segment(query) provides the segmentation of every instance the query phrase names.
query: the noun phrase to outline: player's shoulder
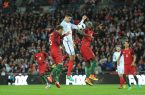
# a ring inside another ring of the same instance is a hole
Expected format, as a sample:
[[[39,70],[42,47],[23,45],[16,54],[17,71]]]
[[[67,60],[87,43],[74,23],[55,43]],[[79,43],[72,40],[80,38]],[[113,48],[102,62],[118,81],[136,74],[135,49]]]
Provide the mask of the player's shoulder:
[[[58,32],[54,31],[49,35],[53,36],[58,35]]]
[[[53,32],[48,35],[51,36],[54,34],[54,30]]]
[[[118,52],[116,51],[115,50],[114,55],[117,55],[121,53],[122,52]]]
[[[59,24],[62,26],[66,25],[66,22],[64,20]]]

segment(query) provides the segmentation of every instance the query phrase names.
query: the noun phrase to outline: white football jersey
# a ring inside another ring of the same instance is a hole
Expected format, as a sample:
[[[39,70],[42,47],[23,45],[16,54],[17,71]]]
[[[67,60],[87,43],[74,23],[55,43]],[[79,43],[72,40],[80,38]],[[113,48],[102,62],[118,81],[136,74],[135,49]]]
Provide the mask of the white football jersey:
[[[70,32],[70,35],[64,37],[63,40],[68,41],[73,41],[72,36],[72,29],[78,29],[80,28],[76,25],[69,22],[68,24],[65,20],[63,20],[60,25],[63,26],[64,31],[63,35],[64,34],[68,32]],[[84,21],[83,20],[78,24],[83,24]]]
[[[124,56],[122,55],[120,59],[120,64],[121,65],[117,66],[117,70],[118,74],[124,74]],[[117,52],[114,52],[113,57],[113,62],[116,62],[118,59],[121,53],[121,51],[119,52],[115,51]]]
[[[121,53],[121,51],[119,52],[115,51],[117,52],[114,52],[113,57],[113,62],[116,62],[118,59]],[[120,62],[124,62],[123,54],[120,59]]]

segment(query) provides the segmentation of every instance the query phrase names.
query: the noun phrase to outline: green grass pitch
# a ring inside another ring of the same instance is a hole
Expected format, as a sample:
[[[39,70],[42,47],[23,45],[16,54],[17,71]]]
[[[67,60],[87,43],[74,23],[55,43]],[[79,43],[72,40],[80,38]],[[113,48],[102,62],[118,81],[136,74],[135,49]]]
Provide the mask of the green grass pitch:
[[[19,86],[12,86],[0,85],[0,95],[145,95],[145,86],[142,86],[141,90],[140,88],[139,90],[136,86],[132,86],[132,88],[129,92],[127,89],[127,88],[122,89],[118,89],[116,88],[120,85],[107,85],[97,84],[99,85],[89,86],[70,86],[62,85],[60,89],[57,88],[53,85],[51,88],[47,89],[46,90],[44,85],[35,85]]]

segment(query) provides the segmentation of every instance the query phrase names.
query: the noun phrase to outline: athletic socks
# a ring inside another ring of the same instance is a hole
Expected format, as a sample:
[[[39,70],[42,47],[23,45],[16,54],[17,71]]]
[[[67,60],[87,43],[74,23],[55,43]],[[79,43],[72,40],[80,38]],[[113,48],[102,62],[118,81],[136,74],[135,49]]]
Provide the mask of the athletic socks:
[[[62,66],[63,65],[59,64],[52,70],[51,74],[55,79],[57,82],[59,79],[59,77],[62,70]]]
[[[126,82],[129,88],[130,87],[132,86],[130,85],[128,76],[126,76],[126,78],[125,76]]]
[[[40,76],[43,81],[45,81],[46,84],[48,84],[48,81],[46,76],[44,75],[42,75]]]
[[[68,67],[67,76],[70,76],[71,74],[71,72],[73,68],[74,60],[70,60],[68,64]]]
[[[91,61],[91,67],[90,68],[91,74],[94,74],[96,65],[96,61]]]
[[[59,81],[59,77],[62,70],[62,65],[60,64],[58,64],[56,68],[57,68],[55,79],[57,81]]]
[[[125,80],[124,80],[123,76],[120,76],[120,87],[124,86],[122,85],[125,84]]]
[[[86,78],[89,78],[90,75],[89,66],[85,66],[85,70]]]

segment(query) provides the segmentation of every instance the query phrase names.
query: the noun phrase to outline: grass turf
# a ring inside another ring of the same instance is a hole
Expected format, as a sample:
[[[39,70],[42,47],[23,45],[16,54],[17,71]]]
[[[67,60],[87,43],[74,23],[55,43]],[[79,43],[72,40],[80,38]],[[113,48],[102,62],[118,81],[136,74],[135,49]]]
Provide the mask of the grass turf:
[[[120,85],[104,85],[100,84],[102,85],[86,86],[70,86],[62,85],[60,89],[57,88],[53,85],[51,88],[47,89],[46,90],[44,85],[35,85],[19,86],[12,86],[0,85],[0,95],[145,95],[145,86],[142,86],[141,90],[140,88],[139,90],[136,86],[132,86],[132,88],[129,92],[127,89],[127,88],[122,89],[118,89],[116,88]]]

